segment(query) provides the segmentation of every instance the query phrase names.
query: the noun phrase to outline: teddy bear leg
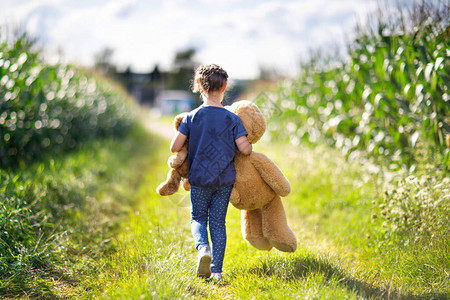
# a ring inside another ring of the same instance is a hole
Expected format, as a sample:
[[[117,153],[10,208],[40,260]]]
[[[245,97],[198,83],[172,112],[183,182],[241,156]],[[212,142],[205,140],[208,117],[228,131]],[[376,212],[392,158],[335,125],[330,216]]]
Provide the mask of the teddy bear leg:
[[[293,232],[288,225],[286,216],[284,208],[281,201],[281,198],[277,195],[271,202],[262,208],[262,227],[264,236],[268,239],[273,246],[279,250],[285,252],[294,252],[297,247],[297,243],[296,238]]]
[[[159,195],[164,196],[171,195],[177,192],[179,188],[180,184],[181,178],[180,174],[174,169],[171,169],[168,174],[166,181],[162,183],[158,186],[156,190]]]
[[[262,225],[262,218],[261,209],[254,210],[241,210],[241,224],[242,234],[245,240],[247,240],[251,245],[260,250],[271,250],[272,246],[268,239],[263,236]]]

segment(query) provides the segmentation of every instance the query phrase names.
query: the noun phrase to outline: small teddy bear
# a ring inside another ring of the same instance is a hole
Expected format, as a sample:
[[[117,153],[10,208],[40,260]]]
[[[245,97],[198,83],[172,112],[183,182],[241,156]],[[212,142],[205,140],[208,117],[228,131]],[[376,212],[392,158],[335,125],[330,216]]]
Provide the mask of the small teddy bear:
[[[241,228],[244,239],[256,248],[262,250],[269,250],[274,247],[283,252],[294,252],[297,247],[296,237],[288,225],[286,216],[280,196],[287,196],[291,190],[289,182],[276,164],[263,154],[252,151],[251,155],[246,156],[237,151],[235,159],[236,178],[230,198],[232,205],[241,210]],[[227,108],[239,116],[248,133],[248,141],[252,144],[256,143],[264,134],[266,127],[265,119],[257,106],[252,102],[243,100],[235,103]]]
[[[181,150],[169,157],[168,161],[168,165],[170,169],[166,181],[162,183],[158,186],[156,190],[159,195],[164,196],[172,195],[179,190],[180,183],[183,179],[183,190],[190,191],[190,185],[188,181],[188,141],[186,141]],[[174,117],[174,129],[177,130],[184,117],[188,114],[186,113],[182,113]]]

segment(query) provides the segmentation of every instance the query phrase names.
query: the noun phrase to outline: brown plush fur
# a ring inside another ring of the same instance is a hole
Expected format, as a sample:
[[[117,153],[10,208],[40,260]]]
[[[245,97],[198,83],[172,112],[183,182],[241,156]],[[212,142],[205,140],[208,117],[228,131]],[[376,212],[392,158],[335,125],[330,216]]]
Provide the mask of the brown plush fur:
[[[280,196],[287,196],[291,190],[289,182],[276,164],[263,154],[252,152],[249,156],[245,156],[238,152],[235,158],[236,178],[230,201],[235,207],[242,210],[241,219],[242,234],[247,241],[257,249],[269,250],[273,247],[285,252],[295,252],[297,245],[296,237],[288,225],[286,216]],[[265,119],[256,105],[248,101],[240,101],[233,104],[229,109],[240,117],[248,133],[248,139],[251,144],[256,143],[264,133],[266,128]]]
[[[291,189],[289,182],[275,163],[262,153],[252,152],[249,156],[245,156],[238,152],[235,158],[236,178],[230,199],[230,201],[235,207],[241,210],[241,226],[243,237],[257,249],[269,250],[273,247],[285,252],[292,252],[296,250],[297,244],[295,235],[288,226],[285,212],[280,198],[288,195]],[[158,186],[157,191],[162,196],[175,194],[179,188],[180,182],[184,177],[184,190],[191,190],[187,179],[188,175],[187,143],[181,150],[168,159],[170,170],[166,181]],[[253,144],[257,142],[265,132],[266,124],[264,117],[257,106],[249,101],[240,101],[227,108],[239,116],[243,123],[248,133],[247,139]],[[175,117],[174,126],[176,130],[185,114],[181,114]]]
[[[183,181],[183,190],[190,191],[190,185],[188,181],[188,141],[183,146],[180,151],[169,157],[168,161],[168,165],[170,169],[167,177],[166,181],[162,183],[158,186],[156,190],[158,194],[162,196],[166,196],[171,195],[175,193],[179,190],[180,182]],[[174,119],[174,129],[177,130],[182,120],[186,115],[186,112],[178,115]]]

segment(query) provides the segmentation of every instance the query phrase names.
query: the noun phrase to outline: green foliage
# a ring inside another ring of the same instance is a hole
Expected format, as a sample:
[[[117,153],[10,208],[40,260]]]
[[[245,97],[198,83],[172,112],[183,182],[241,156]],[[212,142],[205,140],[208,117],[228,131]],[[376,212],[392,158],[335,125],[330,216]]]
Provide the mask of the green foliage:
[[[449,36],[448,25],[445,19],[437,19],[425,14],[409,31],[395,22],[396,26],[389,27],[380,17],[377,30],[360,34],[348,47],[348,61],[339,61],[317,57],[302,66],[301,74],[295,82],[284,82],[274,94],[264,94],[259,97],[258,102],[268,117],[270,131],[275,138],[290,139],[295,145],[300,142],[315,143],[322,141],[342,149],[343,153],[350,155],[356,155],[362,151],[377,157],[387,158],[395,169],[403,165],[410,166],[428,156],[444,169],[450,170],[449,151],[445,142],[445,137],[450,134],[450,98],[448,87],[450,83]],[[429,9],[433,10],[447,9],[438,6]]]
[[[325,143],[338,149],[350,162],[328,161],[327,154],[309,158],[316,162],[311,170],[304,161],[296,160],[302,168],[289,178],[301,178],[300,182],[292,184],[298,191],[304,216],[326,236],[341,242],[354,251],[361,260],[359,268],[382,270],[382,275],[364,274],[397,285],[410,286],[411,290],[428,292],[439,291],[437,298],[448,294],[448,240],[449,208],[448,173],[450,169],[450,98],[448,89],[450,81],[448,9],[443,3],[435,7],[425,6],[420,17],[411,19],[412,26],[408,27],[403,19],[390,20],[380,17],[376,29],[368,32],[359,32],[356,39],[348,46],[348,60],[340,61],[335,58],[316,57],[304,65],[298,79],[283,81],[275,92],[261,94],[257,101],[268,121],[268,130],[272,138],[289,142],[296,146],[295,152],[301,152],[305,145],[314,145],[314,151]],[[349,162],[365,164],[360,173],[345,175]],[[383,201],[379,199],[385,183],[390,183]],[[367,183],[373,183],[374,193],[366,192]],[[321,164],[329,164],[328,174],[321,168]],[[344,185],[343,178],[351,180],[349,186]]]
[[[59,293],[66,289],[77,290],[80,280],[87,275],[94,276],[99,267],[96,260],[116,250],[111,240],[120,220],[127,215],[136,199],[133,195],[135,186],[141,180],[141,173],[149,164],[153,147],[157,146],[156,139],[146,133],[144,129],[136,127],[120,142],[108,139],[86,143],[76,152],[39,163],[22,170],[0,170],[0,296],[10,297],[24,294],[34,297],[56,297],[53,293],[53,285],[58,286]]]
[[[388,158],[396,164],[411,164],[422,154],[436,152],[435,162],[445,153],[443,139],[448,118],[448,84],[448,38],[436,42],[444,33],[429,35],[429,28],[437,28],[436,24],[424,23],[431,26],[418,26],[413,34],[391,35],[382,30],[380,34],[361,36],[368,39],[351,49],[352,60],[335,68],[319,68],[313,64],[305,68],[298,82],[285,82],[286,88],[258,100],[269,121],[269,129],[274,137],[291,139],[291,143],[327,141],[343,151],[323,146],[311,148],[302,145],[289,152],[285,143],[258,143],[254,149],[266,154],[277,163],[289,179],[293,188],[291,194],[283,199],[289,224],[298,237],[299,249],[293,254],[256,251],[241,238],[240,211],[230,207],[227,219],[228,242],[224,268],[225,281],[220,285],[194,277],[195,253],[189,227],[189,207],[180,205],[183,200],[158,196],[153,188],[166,177],[168,146],[138,130],[124,136],[120,143],[111,139],[95,140],[83,145],[79,151],[39,162],[25,169],[0,169],[0,296],[40,298],[171,298],[175,297],[285,299],[287,295],[296,298],[438,298],[447,299],[449,294],[448,263],[449,181],[432,167],[431,176],[414,176],[396,181],[388,187],[384,199],[380,199],[383,182],[390,180],[388,167],[368,164],[366,159],[347,161],[341,152],[351,155],[361,151]],[[13,117],[3,121],[1,130],[8,130],[8,142],[19,127],[19,109]],[[41,122],[40,129],[29,128],[37,142],[46,137],[37,134],[47,118],[33,119],[35,114],[27,119]],[[48,148],[35,144],[39,151],[55,150],[50,130]],[[57,97],[37,104],[38,114],[42,103],[50,107]],[[425,42],[437,45],[432,52],[420,37],[424,32]],[[396,57],[406,55],[413,65]],[[422,52],[427,54],[428,61],[422,61]],[[1,131],[4,145],[6,131]],[[87,111],[85,121],[92,115]],[[57,70],[62,66],[44,69]],[[81,127],[78,121],[71,126]],[[15,104],[9,100],[0,103]]]
[[[31,183],[31,179],[25,179],[18,175],[9,174],[0,170],[0,230],[0,273],[5,275],[14,270],[27,269],[32,269],[38,267],[41,263],[46,255],[41,252],[43,248],[43,241],[40,235],[43,231],[51,231],[52,224],[47,221],[47,216],[41,213],[37,213],[33,210],[43,193],[43,191],[37,190]]]
[[[232,298],[285,299],[286,295],[302,298],[404,298],[445,299],[448,294],[448,258],[445,242],[439,243],[438,236],[423,238],[424,242],[433,242],[433,247],[399,247],[393,243],[378,243],[384,238],[376,234],[380,224],[376,222],[371,223],[372,199],[377,199],[378,184],[373,171],[356,161],[348,162],[339,151],[324,146],[312,148],[300,146],[297,151],[286,151],[287,144],[262,141],[255,145],[255,150],[266,154],[277,163],[289,179],[293,188],[291,194],[283,200],[289,224],[297,236],[299,248],[295,253],[282,253],[274,249],[269,252],[256,250],[242,239],[240,227],[240,211],[230,206],[227,218],[228,241],[224,267],[224,282],[220,284],[195,278],[194,272],[196,255],[189,227],[189,205],[175,197],[161,197],[156,194],[155,186],[164,180],[167,173],[168,140],[163,143],[141,134],[126,137],[122,142],[95,142],[93,147],[83,147],[80,152],[70,154],[63,159],[38,165],[25,174],[36,187],[45,181],[45,194],[51,194],[54,188],[58,196],[38,200],[55,208],[54,213],[60,212],[61,219],[50,226],[38,247],[34,241],[30,245],[48,257],[38,257],[34,266],[30,263],[17,271],[26,278],[15,275],[0,278],[0,295],[10,297],[25,294],[33,298],[73,297],[82,299],[101,298],[181,298],[186,297],[211,299]],[[30,236],[37,241],[40,232],[36,227]],[[40,209],[29,216],[36,216],[45,213]],[[441,193],[445,193],[445,185],[441,185]],[[35,180],[31,174],[41,174]],[[43,274],[49,274],[53,277],[43,278]],[[25,217],[20,222],[29,222]],[[39,284],[39,278],[46,284]]]
[[[441,178],[435,175],[424,175],[416,177],[412,175],[389,184],[384,193],[384,199],[373,200],[372,221],[371,245],[376,249],[372,253],[374,259],[380,264],[380,268],[392,269],[391,274],[407,278],[419,286],[425,284],[427,290],[448,290],[448,271],[450,267],[448,257],[450,221],[449,213],[450,207],[450,181],[449,177]]]
[[[345,268],[353,269],[352,275],[365,283],[375,283],[377,289],[386,284],[393,293],[399,286],[405,295],[398,295],[399,298],[406,297],[408,291],[417,296],[422,292],[425,298],[430,298],[433,292],[439,300],[449,293],[448,274],[450,267],[448,257],[449,237],[449,179],[438,174],[404,177],[402,172],[392,172],[381,166],[355,160],[350,162],[337,150],[322,146],[312,148],[302,145],[286,153],[286,145],[271,143],[263,152],[276,161],[291,182],[292,192],[284,201],[287,213],[291,218],[290,224],[302,224],[293,228],[302,244],[324,243],[319,249],[326,249],[327,253],[339,252],[353,262]],[[385,199],[381,198],[385,189]]]
[[[387,189],[383,201],[375,202],[375,208],[378,212],[371,217],[376,218],[381,216],[383,237],[383,242],[389,242],[392,240],[399,240],[406,246],[413,243],[429,243],[430,239],[435,240],[448,239],[450,219],[448,212],[450,209],[450,178],[447,177],[442,180],[438,180],[435,176],[424,175],[421,177],[410,176]]]
[[[298,238],[298,250],[293,253],[283,253],[274,249],[269,252],[257,250],[243,240],[240,228],[240,211],[230,205],[227,217],[227,247],[224,264],[224,282],[205,281],[195,277],[196,253],[191,235],[189,222],[190,214],[189,204],[175,197],[162,197],[156,194],[154,187],[165,178],[167,170],[168,140],[162,150],[158,150],[158,162],[149,169],[139,191],[139,201],[129,219],[120,226],[121,230],[114,241],[119,250],[97,262],[103,266],[96,286],[83,294],[85,298],[117,298],[136,299],[141,298],[262,299],[310,298],[315,299],[433,299],[445,299],[449,292],[447,276],[444,271],[448,271],[447,249],[443,243],[435,245],[433,255],[427,256],[428,249],[406,248],[400,250],[394,245],[386,244],[381,255],[379,249],[378,238],[375,234],[378,224],[370,222],[372,207],[371,200],[376,197],[377,177],[356,161],[349,163],[339,151],[325,146],[310,148],[301,145],[296,151],[286,151],[287,144],[267,142],[263,140],[255,145],[258,151],[266,154],[277,163],[289,179],[293,188],[291,194],[283,200],[289,224]],[[432,238],[434,244],[438,238]]]
[[[130,105],[125,104],[124,97],[108,83],[73,67],[61,64],[51,65],[46,64],[40,57],[40,51],[35,49],[35,42],[24,34],[12,40],[8,40],[0,35],[0,167],[16,166],[42,157],[48,152],[57,153],[78,147],[82,142],[100,137],[113,136],[122,136],[130,129],[132,116]]]

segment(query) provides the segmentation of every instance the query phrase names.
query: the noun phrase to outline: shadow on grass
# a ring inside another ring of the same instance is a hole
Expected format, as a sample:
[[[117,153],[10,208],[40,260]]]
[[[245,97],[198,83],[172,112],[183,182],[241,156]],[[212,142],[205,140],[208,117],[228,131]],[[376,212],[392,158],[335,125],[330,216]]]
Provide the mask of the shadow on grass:
[[[51,269],[53,270],[35,270],[32,274],[19,272],[7,278],[0,278],[0,298],[10,299],[14,298],[43,299],[62,299],[66,297],[58,295],[54,292],[57,292],[66,289],[70,286],[72,287],[78,285],[80,281],[71,276],[69,276],[61,271]]]
[[[337,282],[337,285],[345,287],[348,291],[357,293],[361,298],[388,299],[448,299],[448,295],[444,294],[436,293],[418,295],[408,294],[404,294],[397,290],[386,287],[377,287],[358,279],[354,278],[338,267],[323,259],[309,255],[304,257],[296,257],[292,259],[284,258],[272,258],[261,261],[259,265],[256,265],[249,269],[249,272],[262,276],[276,277],[286,281],[298,280],[313,275],[318,275],[323,276],[325,283]]]

